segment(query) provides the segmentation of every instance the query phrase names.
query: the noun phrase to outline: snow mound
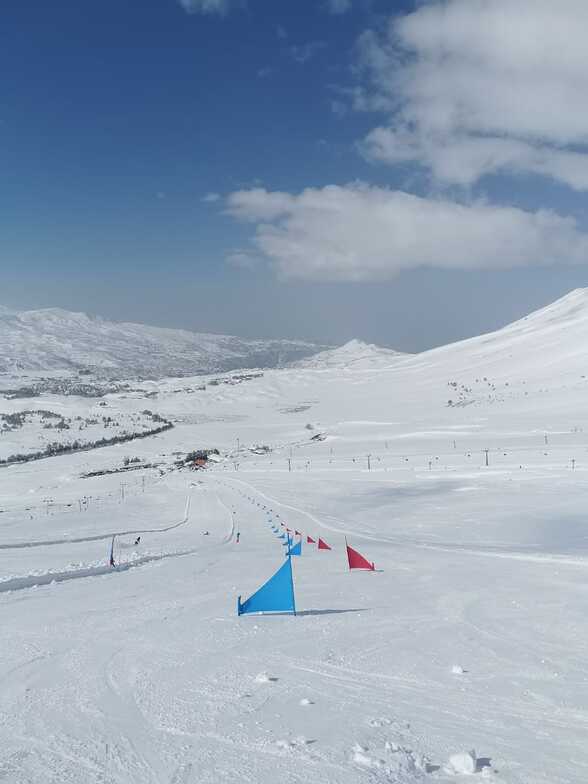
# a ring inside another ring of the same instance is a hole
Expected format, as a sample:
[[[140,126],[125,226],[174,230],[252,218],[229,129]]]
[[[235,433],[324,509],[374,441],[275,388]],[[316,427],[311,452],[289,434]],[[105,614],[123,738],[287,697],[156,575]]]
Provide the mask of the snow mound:
[[[448,764],[446,769],[448,773],[459,775],[474,775],[477,771],[477,758],[475,750],[457,753],[450,756]]]
[[[288,750],[292,750],[304,748],[305,746],[310,745],[313,741],[309,740],[303,736],[299,736],[290,740],[286,739],[280,739],[276,741],[276,746],[281,749]]]
[[[368,747],[355,744],[352,760],[356,765],[373,771],[377,771],[393,781],[399,776],[409,775],[413,778],[419,778],[427,772],[426,761],[422,756],[403,746],[387,742],[382,755],[376,756],[370,753]]]
[[[256,675],[254,679],[256,683],[263,684],[268,684],[277,682],[278,678],[270,675],[265,672],[263,672]]]
[[[387,718],[376,718],[369,720],[369,726],[374,728],[378,728],[390,726],[392,724],[392,720]]]

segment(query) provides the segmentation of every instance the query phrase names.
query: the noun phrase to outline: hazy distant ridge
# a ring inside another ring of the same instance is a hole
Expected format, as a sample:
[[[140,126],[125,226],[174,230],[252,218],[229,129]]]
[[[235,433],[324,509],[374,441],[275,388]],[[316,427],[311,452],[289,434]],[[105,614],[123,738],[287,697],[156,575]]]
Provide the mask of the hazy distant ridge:
[[[119,323],[59,309],[50,309],[18,312],[0,306],[0,372],[71,370],[91,369],[105,374],[156,377],[230,371],[238,368],[277,367],[319,352],[326,346],[294,340],[253,340],[230,336],[161,328],[132,323]]]

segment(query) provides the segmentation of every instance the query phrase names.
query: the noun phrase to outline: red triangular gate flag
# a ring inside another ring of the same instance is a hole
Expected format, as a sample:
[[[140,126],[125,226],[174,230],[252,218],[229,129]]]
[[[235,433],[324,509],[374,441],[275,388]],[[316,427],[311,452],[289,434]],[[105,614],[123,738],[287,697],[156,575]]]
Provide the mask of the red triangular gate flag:
[[[375,569],[374,563],[370,563],[365,557],[348,545],[346,545],[349,569],[362,569],[374,571]]]
[[[331,547],[325,542],[320,538],[318,540],[318,549],[329,550],[331,550]]]
[[[316,542],[315,541],[312,537],[308,536],[307,537],[307,544],[311,544]]]

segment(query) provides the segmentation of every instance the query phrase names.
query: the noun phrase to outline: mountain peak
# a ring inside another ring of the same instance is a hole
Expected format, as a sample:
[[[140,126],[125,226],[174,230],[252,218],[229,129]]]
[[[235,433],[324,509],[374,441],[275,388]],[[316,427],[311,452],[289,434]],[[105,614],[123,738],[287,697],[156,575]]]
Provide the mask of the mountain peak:
[[[560,298],[524,317],[519,321],[540,320],[546,321],[574,318],[585,316],[588,319],[588,288],[576,288]]]
[[[367,369],[385,368],[410,355],[364,342],[358,339],[352,339],[340,347],[323,351],[313,356],[295,363],[297,367],[320,369],[332,368]]]

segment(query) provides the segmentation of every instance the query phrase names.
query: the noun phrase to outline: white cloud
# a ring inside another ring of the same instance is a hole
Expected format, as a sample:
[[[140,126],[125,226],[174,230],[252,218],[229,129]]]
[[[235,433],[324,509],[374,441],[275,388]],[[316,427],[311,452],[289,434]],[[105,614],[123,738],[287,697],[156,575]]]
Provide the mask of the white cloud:
[[[443,0],[436,0],[407,15],[391,21],[383,37],[368,30],[358,41],[359,62],[364,81],[353,94],[355,109],[388,112],[389,122],[375,129],[366,137],[363,148],[367,156],[391,163],[410,160],[428,166],[439,180],[469,185],[485,174],[498,171],[530,172],[545,175],[578,189],[588,189],[588,50],[584,39],[588,24],[588,3],[583,0]]]
[[[237,268],[250,270],[260,265],[261,261],[260,257],[245,251],[236,250],[228,254],[225,260],[229,265]]]
[[[351,0],[328,0],[327,4],[327,8],[331,14],[342,14],[347,12],[351,10],[352,4]]]
[[[201,200],[202,202],[209,203],[213,203],[218,202],[221,198],[220,194],[213,192],[208,192]]]
[[[442,139],[418,136],[404,128],[377,127],[369,133],[360,147],[367,158],[391,164],[409,161],[418,161],[428,166],[438,180],[465,186],[473,185],[482,175],[500,172],[520,173],[529,172],[542,175],[564,183],[578,191],[588,190],[588,155],[571,151],[561,150],[545,144],[534,144],[513,138],[481,137],[460,133]]]
[[[259,250],[284,276],[304,279],[354,281],[387,279],[406,269],[421,267],[470,269],[565,263],[588,263],[588,235],[579,231],[574,220],[546,210],[532,212],[480,202],[461,204],[446,200],[419,197],[401,192],[356,183],[345,186],[330,186],[320,189],[307,189],[297,195],[281,192],[270,192],[261,188],[235,192],[228,197],[228,212],[237,218],[256,226],[254,241]]]
[[[197,13],[212,14],[217,13],[223,15],[237,5],[242,5],[243,0],[178,0],[179,4],[189,13]],[[326,8],[330,14],[343,14],[350,10],[352,6],[352,0],[326,0]],[[283,25],[278,25],[276,29],[278,38],[287,38],[287,33]]]
[[[333,99],[330,103],[332,113],[339,117],[343,117],[347,115],[348,111],[348,107],[345,102],[337,99]]]
[[[299,45],[291,45],[287,50],[292,59],[301,64],[304,64],[315,56],[319,51],[327,46],[326,42],[322,41],[314,41]]]
[[[189,13],[218,14],[225,15],[234,4],[231,0],[179,0],[180,5]]]

